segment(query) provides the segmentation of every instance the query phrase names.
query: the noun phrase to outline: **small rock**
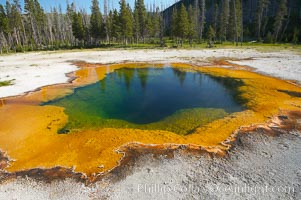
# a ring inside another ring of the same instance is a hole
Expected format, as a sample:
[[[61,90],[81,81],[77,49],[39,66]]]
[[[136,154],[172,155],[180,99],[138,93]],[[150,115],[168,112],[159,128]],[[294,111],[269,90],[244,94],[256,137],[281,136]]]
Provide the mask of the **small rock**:
[[[279,115],[278,117],[281,121],[282,120],[288,119],[288,116],[283,115]]]

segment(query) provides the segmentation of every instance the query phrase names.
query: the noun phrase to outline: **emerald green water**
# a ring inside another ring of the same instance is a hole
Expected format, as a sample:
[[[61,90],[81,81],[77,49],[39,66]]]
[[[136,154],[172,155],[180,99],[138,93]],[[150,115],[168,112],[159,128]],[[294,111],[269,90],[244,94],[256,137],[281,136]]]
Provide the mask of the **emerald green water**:
[[[222,118],[233,112],[241,111],[242,107],[235,97],[237,84],[236,80],[216,78],[197,72],[190,71],[186,72],[179,69],[169,67],[159,68],[150,68],[124,68],[117,70],[107,75],[106,78],[94,84],[75,89],[74,93],[63,98],[48,102],[44,105],[54,105],[64,107],[66,113],[69,117],[69,123],[59,132],[64,133],[77,129],[92,128],[134,128],[154,130],[166,130],[181,134],[187,134],[192,132],[196,128],[217,119]]]

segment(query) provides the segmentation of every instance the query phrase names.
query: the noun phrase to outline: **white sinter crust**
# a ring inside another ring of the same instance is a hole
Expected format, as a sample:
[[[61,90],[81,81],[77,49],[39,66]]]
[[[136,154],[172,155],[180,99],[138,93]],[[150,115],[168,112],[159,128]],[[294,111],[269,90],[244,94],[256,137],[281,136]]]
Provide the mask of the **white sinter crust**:
[[[164,63],[179,62],[201,64],[207,63],[215,59],[221,59],[223,58],[228,60],[253,58],[255,60],[230,61],[234,63],[251,66],[257,69],[261,72],[286,79],[291,79],[301,82],[301,55],[290,51],[283,51],[267,53],[249,49],[206,49],[204,50],[122,50],[100,51],[81,51],[75,52],[71,51],[55,52],[46,52],[17,54],[0,56],[0,81],[14,80],[11,86],[0,87],[0,98],[11,96],[20,95],[26,92],[31,91],[43,86],[68,82],[68,78],[65,74],[77,70],[76,66],[72,65],[70,61],[79,60],[91,63],[100,63],[104,64],[124,62],[159,62]]]

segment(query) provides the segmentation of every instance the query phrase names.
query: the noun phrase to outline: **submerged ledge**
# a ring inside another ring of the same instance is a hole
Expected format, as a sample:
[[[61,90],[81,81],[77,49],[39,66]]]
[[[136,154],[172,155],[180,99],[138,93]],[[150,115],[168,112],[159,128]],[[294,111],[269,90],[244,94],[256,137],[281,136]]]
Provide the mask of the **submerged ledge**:
[[[79,173],[82,180],[96,181],[105,174],[112,172],[128,162],[140,153],[149,153],[168,155],[174,151],[185,148],[189,152],[195,151],[201,153],[223,156],[230,147],[239,132],[244,128],[248,133],[252,128],[261,130],[265,132],[276,133],[280,130],[286,130],[280,128],[286,118],[273,118],[272,123],[277,119],[281,121],[273,128],[269,127],[269,123],[265,124],[272,116],[278,115],[282,112],[287,112],[287,116],[294,112],[297,117],[291,117],[295,120],[298,119],[301,105],[301,99],[279,91],[301,92],[299,87],[285,81],[234,68],[226,69],[213,66],[201,67],[184,64],[173,64],[173,67],[177,67],[197,70],[215,76],[242,79],[245,84],[239,90],[243,98],[247,100],[246,106],[248,110],[234,114],[211,123],[204,127],[199,128],[192,134],[188,136],[181,136],[165,131],[150,131],[130,129],[81,130],[75,133],[64,135],[56,134],[57,130],[66,124],[68,118],[61,107],[49,106],[42,107],[38,104],[72,93],[74,88],[92,83],[105,77],[108,68],[102,65],[77,62],[76,65],[81,66],[80,70],[70,75],[72,77],[79,77],[67,84],[43,87],[39,90],[20,97],[3,99],[0,110],[1,117],[0,124],[1,130],[0,135],[3,139],[0,143],[0,147],[12,160],[3,165],[7,177],[33,173],[37,174],[44,172],[51,177],[64,177],[65,172],[69,177]],[[111,66],[110,70],[132,66],[136,68],[136,64],[117,64]],[[141,62],[140,67],[146,66]],[[8,158],[3,155],[3,159]],[[250,126],[250,124],[258,124]],[[56,166],[64,166],[54,168]]]

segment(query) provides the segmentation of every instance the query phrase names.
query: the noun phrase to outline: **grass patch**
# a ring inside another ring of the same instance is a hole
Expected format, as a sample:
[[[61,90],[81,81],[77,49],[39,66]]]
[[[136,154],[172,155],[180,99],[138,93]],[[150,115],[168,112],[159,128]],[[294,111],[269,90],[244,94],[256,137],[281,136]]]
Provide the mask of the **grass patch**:
[[[0,87],[8,86],[13,85],[13,81],[15,80],[8,80],[6,81],[0,81]]]
[[[135,43],[126,45],[118,43],[103,44],[96,46],[91,46],[83,47],[77,46],[69,47],[61,47],[56,49],[50,48],[40,49],[32,50],[36,52],[56,53],[67,52],[90,51],[118,50],[128,50],[151,49],[188,49],[186,50],[194,49],[198,50],[199,49],[207,49],[207,41],[198,42],[194,41],[191,47],[188,40],[185,40],[182,46],[174,41],[168,38],[164,38],[164,43],[162,47],[159,40],[155,38],[152,42],[140,43],[139,44]],[[240,43],[237,47],[235,43],[227,41],[222,43],[218,42],[214,43],[214,47],[209,49],[253,49],[257,50],[261,52],[269,52],[274,51],[289,50],[301,53],[301,44],[283,43],[273,43],[251,42],[246,42]],[[14,52],[9,52],[2,54],[14,54]],[[29,52],[28,50],[23,52]]]

